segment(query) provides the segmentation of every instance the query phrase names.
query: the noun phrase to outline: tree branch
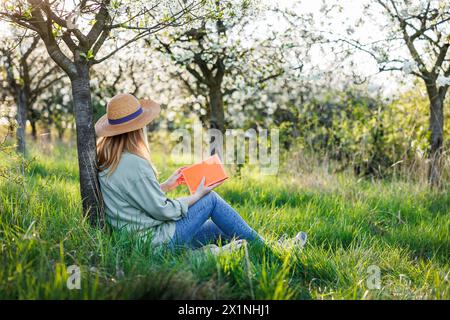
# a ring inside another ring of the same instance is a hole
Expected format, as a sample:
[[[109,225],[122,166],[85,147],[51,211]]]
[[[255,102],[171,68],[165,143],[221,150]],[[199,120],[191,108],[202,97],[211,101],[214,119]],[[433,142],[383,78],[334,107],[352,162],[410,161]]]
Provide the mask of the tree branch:
[[[106,24],[108,21],[110,16],[107,8],[108,4],[109,6],[110,0],[106,0],[102,2],[99,10],[95,17],[96,21],[86,37],[87,39],[87,49],[91,48],[105,29]]]
[[[31,91],[30,96],[30,104],[33,104],[36,100],[39,95],[46,89],[53,85],[55,83],[63,79],[64,77],[64,75],[62,75],[58,77],[53,79],[44,85],[42,86],[37,87],[33,90]]]
[[[37,30],[43,41],[47,49],[47,51],[54,61],[70,76],[74,76],[77,72],[75,67],[72,61],[62,52],[53,36],[52,30],[51,21],[49,17],[45,20],[41,11],[43,6],[45,7],[44,3],[39,0],[28,0],[32,8],[31,12],[32,16],[29,21]]]

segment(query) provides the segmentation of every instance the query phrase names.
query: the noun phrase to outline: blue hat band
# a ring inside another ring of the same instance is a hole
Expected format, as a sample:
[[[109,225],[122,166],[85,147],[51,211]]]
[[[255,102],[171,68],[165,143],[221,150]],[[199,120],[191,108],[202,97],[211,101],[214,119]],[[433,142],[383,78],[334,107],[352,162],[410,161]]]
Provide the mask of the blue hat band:
[[[143,111],[142,107],[139,107],[139,109],[133,113],[121,118],[115,119],[109,119],[108,117],[108,121],[110,125],[117,125],[122,124],[126,122],[130,121],[136,118],[143,113]]]

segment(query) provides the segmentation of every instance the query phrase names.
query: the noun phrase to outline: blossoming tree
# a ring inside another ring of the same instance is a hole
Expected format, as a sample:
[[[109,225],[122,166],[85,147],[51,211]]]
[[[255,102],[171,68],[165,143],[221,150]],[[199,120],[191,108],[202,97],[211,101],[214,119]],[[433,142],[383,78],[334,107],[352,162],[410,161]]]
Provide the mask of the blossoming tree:
[[[77,142],[81,197],[85,214],[89,215],[91,223],[103,225],[103,203],[98,181],[96,163],[96,145],[92,107],[90,83],[90,71],[93,66],[106,60],[125,47],[148,35],[159,31],[169,26],[185,23],[184,17],[190,17],[189,21],[194,19],[191,14],[195,7],[199,6],[200,2],[177,2],[170,5],[155,1],[128,1],[106,0],[97,1],[83,0],[75,1],[71,8],[66,1],[30,0],[9,0],[3,2],[3,7],[0,12],[1,19],[36,33],[44,43],[50,57],[67,75],[70,79],[77,133]],[[114,43],[114,46],[106,46],[105,43]]]

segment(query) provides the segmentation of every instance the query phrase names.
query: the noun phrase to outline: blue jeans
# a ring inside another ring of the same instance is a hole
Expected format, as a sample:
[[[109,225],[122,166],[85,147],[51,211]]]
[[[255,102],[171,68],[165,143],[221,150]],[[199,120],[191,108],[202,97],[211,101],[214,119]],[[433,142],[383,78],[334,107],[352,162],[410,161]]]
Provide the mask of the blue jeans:
[[[224,241],[234,238],[243,239],[250,241],[262,239],[242,218],[232,207],[215,192],[213,191],[203,197],[188,209],[187,216],[177,221],[175,225],[175,232],[170,244],[171,247],[183,247],[196,248],[208,244],[216,242],[220,239]]]

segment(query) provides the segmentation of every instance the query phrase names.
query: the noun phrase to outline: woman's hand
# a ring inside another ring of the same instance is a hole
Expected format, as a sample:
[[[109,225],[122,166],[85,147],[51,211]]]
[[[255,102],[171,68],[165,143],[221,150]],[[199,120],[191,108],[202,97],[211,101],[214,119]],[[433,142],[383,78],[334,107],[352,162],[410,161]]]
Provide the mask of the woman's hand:
[[[191,195],[180,199],[188,200],[187,201],[189,206],[193,205],[195,203],[199,200],[204,196],[223,183],[225,181],[222,181],[210,186],[206,186],[204,185],[205,181],[205,177],[203,177],[201,181],[194,194]]]
[[[221,185],[224,181],[221,181],[217,183],[210,186],[205,186],[205,177],[203,177],[201,181],[194,194],[194,196],[198,197],[198,199],[202,198],[204,196],[214,189],[215,188]]]
[[[184,183],[183,177],[181,173],[181,170],[187,167],[182,167],[178,169],[166,180],[166,181],[159,185],[164,192],[168,192],[172,190],[178,186]]]

